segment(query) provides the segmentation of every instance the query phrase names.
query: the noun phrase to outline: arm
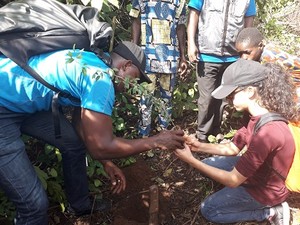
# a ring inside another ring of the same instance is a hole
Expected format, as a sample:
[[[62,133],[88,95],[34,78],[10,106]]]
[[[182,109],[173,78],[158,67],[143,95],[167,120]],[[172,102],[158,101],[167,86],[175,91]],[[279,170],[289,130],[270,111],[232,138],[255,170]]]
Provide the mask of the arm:
[[[152,149],[156,148],[163,149],[170,149],[183,148],[183,144],[184,140],[182,131],[164,131],[154,136],[148,138],[140,139],[134,139],[130,140],[122,138],[115,137],[113,134],[112,121],[110,117],[104,114],[95,112],[87,109],[82,109],[81,118],[84,140],[88,150],[92,157],[96,159],[105,159],[120,158],[125,157]]]
[[[133,19],[132,23],[131,34],[132,42],[136,44],[139,44],[140,43],[141,27],[141,20],[140,16],[138,17]]]
[[[244,21],[244,25],[245,29],[247,27],[253,27],[254,17],[256,16],[257,12],[256,8],[256,4],[255,0],[250,0],[250,2],[247,10],[245,14]]]
[[[105,171],[110,179],[112,186],[111,191],[112,189],[112,193],[120,193],[120,192],[125,190],[126,186],[126,179],[122,171],[110,160],[97,160],[102,163],[103,166]],[[81,117],[81,109],[80,107],[76,107],[73,112],[72,119],[72,123],[82,140],[84,140],[82,125],[80,117]]]
[[[198,21],[200,12],[192,8],[190,8],[189,16],[188,20],[187,33],[188,41],[187,46],[188,44],[188,51],[189,61],[192,62],[196,62],[198,61],[198,57],[199,51],[196,42],[196,37],[198,29]]]
[[[186,142],[186,144],[190,147],[192,151],[199,152],[201,152],[215,155],[230,156],[237,155],[240,151],[238,147],[232,142],[216,144],[208,143],[202,143],[197,140],[197,139],[190,136],[185,136]]]
[[[184,24],[178,24],[176,32],[177,32],[178,44],[180,56],[179,67],[178,71],[180,75],[181,76],[185,76],[187,71],[188,65],[185,57],[185,53],[186,35],[186,28]]]
[[[175,150],[175,154],[182,160],[186,162],[191,166],[198,170],[205,175],[218,182],[228,187],[229,187],[233,188],[238,186],[244,182],[247,178],[240,174],[235,168],[231,171],[227,171],[210,166],[195,158],[194,157],[191,152],[189,147],[186,145],[184,149],[181,149]]]
[[[245,28],[249,27],[253,27],[254,21],[254,16],[248,16],[250,17],[245,17],[244,22],[244,26]]]

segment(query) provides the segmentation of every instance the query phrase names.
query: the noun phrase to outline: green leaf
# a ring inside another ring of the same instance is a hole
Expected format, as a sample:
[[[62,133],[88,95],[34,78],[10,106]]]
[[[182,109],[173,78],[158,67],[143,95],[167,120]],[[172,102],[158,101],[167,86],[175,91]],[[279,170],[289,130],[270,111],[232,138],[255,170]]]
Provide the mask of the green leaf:
[[[55,152],[58,162],[61,162],[62,160],[62,156],[59,150],[60,149],[55,148]]]
[[[95,169],[94,167],[88,166],[87,169],[87,173],[88,177],[92,177],[94,175]]]
[[[106,174],[103,168],[97,168],[96,170],[96,174],[99,175],[106,175]]]
[[[85,67],[82,68],[82,73],[83,75],[87,75],[87,68]]]
[[[211,135],[209,135],[208,140],[210,143],[217,143],[217,140],[215,136]]]
[[[192,88],[188,90],[188,95],[193,98],[195,93],[194,88],[193,90]]]
[[[52,152],[55,148],[54,146],[47,144],[46,144],[44,148],[45,152],[47,155]]]
[[[68,58],[66,61],[66,63],[71,63],[75,60],[72,58]]]
[[[73,53],[70,51],[68,51],[67,55],[72,58],[73,57]]]
[[[58,175],[57,171],[53,168],[51,168],[49,172],[49,174],[53,177],[57,177]]]
[[[95,179],[94,182],[95,187],[103,186],[102,185],[102,183],[99,179]]]
[[[40,179],[43,186],[46,191],[47,189],[47,181],[48,177],[47,173],[46,173],[39,168],[40,167],[34,166],[34,168],[39,178]]]

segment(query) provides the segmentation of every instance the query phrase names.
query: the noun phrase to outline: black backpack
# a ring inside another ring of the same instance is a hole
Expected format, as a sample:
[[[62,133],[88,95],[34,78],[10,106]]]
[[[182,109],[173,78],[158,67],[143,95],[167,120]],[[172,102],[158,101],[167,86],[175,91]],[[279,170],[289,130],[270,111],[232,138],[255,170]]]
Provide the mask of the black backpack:
[[[28,65],[28,59],[32,56],[57,50],[77,48],[95,52],[106,64],[111,65],[111,59],[102,52],[109,51],[110,43],[113,31],[109,23],[99,20],[99,12],[96,8],[79,5],[67,5],[55,0],[19,0],[8,4],[0,8],[0,54],[4,55],[12,60],[41,83],[56,93],[52,103],[52,109],[56,117],[58,117],[58,113],[56,108],[58,96],[67,97],[74,101],[80,101],[67,93],[66,93],[47,83],[39,74]],[[56,119],[56,136],[60,138],[58,119]]]

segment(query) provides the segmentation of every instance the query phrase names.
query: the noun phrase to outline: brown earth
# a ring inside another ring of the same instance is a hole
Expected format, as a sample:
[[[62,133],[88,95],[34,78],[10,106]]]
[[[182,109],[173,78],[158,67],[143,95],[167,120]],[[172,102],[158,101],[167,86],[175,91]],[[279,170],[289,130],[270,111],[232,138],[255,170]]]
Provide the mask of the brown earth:
[[[52,224],[61,224],[67,225],[71,224],[82,225],[149,225],[149,187],[155,184],[159,186],[159,224],[164,225],[203,225],[214,224],[207,221],[198,213],[199,202],[208,195],[222,187],[222,186],[204,177],[199,173],[179,160],[169,152],[156,152],[153,158],[138,157],[137,162],[123,169],[127,179],[127,188],[122,194],[113,196],[107,190],[105,196],[113,200],[113,208],[111,212],[107,213],[97,213],[92,216],[79,218],[76,219],[67,217],[63,214],[56,215],[57,223],[53,222],[56,218],[52,216]],[[292,225],[300,225],[300,194],[292,194],[288,200],[291,210],[293,218]],[[254,222],[245,222],[243,223],[237,223],[234,225],[252,225],[256,224],[267,225],[267,222],[258,223]]]
[[[215,224],[205,220],[199,212],[199,204],[204,198],[222,187],[223,186],[203,176],[197,171],[178,159],[173,153],[166,151],[150,151],[136,157],[137,162],[129,166],[122,169],[127,179],[127,187],[125,191],[118,195],[112,195],[109,190],[109,181],[103,191],[103,197],[112,199],[113,207],[111,211],[107,213],[96,213],[90,216],[79,218],[69,218],[65,215],[54,210],[55,214],[50,211],[51,219],[50,224],[77,225],[150,225],[149,220],[149,188],[153,185],[157,185],[159,189],[159,201],[158,216],[160,225],[210,225]],[[300,225],[300,194],[296,193],[289,197],[288,202],[290,206],[293,221],[290,225]],[[194,134],[196,121],[195,114],[186,117],[175,124],[190,134]],[[227,117],[224,121],[228,121],[231,125],[223,124],[228,129],[239,127],[241,121],[232,117],[228,119],[228,116],[234,114],[228,110]],[[242,223],[236,223],[233,225],[255,225],[253,224],[267,225],[267,222],[258,223],[256,222],[244,222]],[[200,160],[208,156],[206,155],[196,155]],[[190,118],[188,122],[186,118]]]

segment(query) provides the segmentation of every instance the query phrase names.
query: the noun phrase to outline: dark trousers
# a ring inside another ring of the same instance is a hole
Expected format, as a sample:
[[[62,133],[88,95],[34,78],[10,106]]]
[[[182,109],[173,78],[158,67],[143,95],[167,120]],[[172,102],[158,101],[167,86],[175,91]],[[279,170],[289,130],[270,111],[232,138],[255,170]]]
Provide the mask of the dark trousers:
[[[88,194],[88,181],[86,171],[85,158],[86,154],[85,150],[85,146],[76,133],[71,123],[61,113],[60,118],[62,140],[58,141],[54,136],[54,125],[52,112],[40,112],[33,114],[24,114],[12,112],[0,106],[0,186],[4,191],[10,200],[15,204],[17,211],[16,224],[47,225],[47,215],[48,201],[46,193],[29,159],[25,150],[25,146],[21,138],[21,132],[37,138],[59,148],[62,155],[62,159],[64,179],[64,186],[69,203],[74,210],[84,210],[90,208],[90,202]]]
[[[202,140],[207,140],[208,135],[217,135],[220,131],[220,127],[222,118],[223,108],[226,103],[221,100],[215,99],[210,95],[221,83],[223,73],[225,70],[231,63],[215,63],[199,62],[197,65],[197,78],[199,95],[198,102],[198,124],[197,137]]]

